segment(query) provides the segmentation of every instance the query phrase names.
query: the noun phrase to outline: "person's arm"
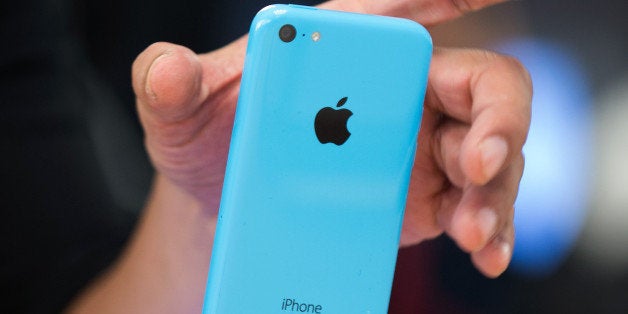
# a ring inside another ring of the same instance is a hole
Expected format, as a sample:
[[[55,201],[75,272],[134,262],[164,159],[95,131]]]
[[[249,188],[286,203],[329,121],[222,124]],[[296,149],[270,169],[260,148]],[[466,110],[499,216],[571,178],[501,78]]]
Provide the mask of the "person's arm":
[[[66,312],[70,313],[200,313],[207,275],[216,220],[216,216],[204,210],[197,200],[159,174],[155,179],[151,195],[146,206],[144,214],[128,246],[117,263],[93,282],[76,300]]]
[[[197,313],[201,310],[216,219],[246,44],[245,37],[212,53],[197,55],[187,48],[167,43],[153,44],[138,56],[133,67],[133,85],[137,98],[137,107],[145,135],[146,147],[158,175],[141,221],[128,247],[117,263],[79,295],[68,309],[70,313]],[[522,148],[530,122],[531,85],[526,71],[513,59],[484,51],[436,49],[430,72],[423,119],[402,234],[402,245],[412,245],[445,232],[464,250],[470,252],[476,267],[487,276],[496,277],[506,269],[511,256],[513,240],[513,205],[523,167]],[[397,1],[335,0],[321,5],[328,8],[411,18],[429,26],[499,1],[465,0],[409,0]]]

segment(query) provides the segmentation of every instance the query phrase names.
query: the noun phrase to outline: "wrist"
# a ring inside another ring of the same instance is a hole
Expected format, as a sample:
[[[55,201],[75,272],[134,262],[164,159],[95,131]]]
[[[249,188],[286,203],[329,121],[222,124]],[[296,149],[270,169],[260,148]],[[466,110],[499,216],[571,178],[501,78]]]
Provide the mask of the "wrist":
[[[146,284],[143,288],[150,292],[145,297],[147,302],[161,303],[160,310],[169,308],[169,312],[187,312],[183,309],[200,311],[212,247],[216,220],[216,215],[205,209],[198,200],[163,176],[157,174],[153,189],[135,237],[130,244],[126,267],[131,274],[137,274],[137,280]]]
[[[147,205],[129,244],[125,251],[110,271],[94,283],[78,298],[71,311],[79,313],[87,312],[172,313],[200,312],[202,304],[216,221],[216,215],[205,209],[197,199],[161,175],[157,175]]]

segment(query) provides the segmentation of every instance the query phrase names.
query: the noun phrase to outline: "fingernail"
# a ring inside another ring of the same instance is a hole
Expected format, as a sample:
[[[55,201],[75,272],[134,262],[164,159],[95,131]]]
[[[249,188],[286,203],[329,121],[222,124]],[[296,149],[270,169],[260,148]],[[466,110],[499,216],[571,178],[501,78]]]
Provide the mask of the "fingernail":
[[[508,152],[508,146],[506,142],[502,137],[498,136],[493,136],[486,139],[480,143],[479,147],[481,154],[481,158],[484,177],[487,180],[493,178],[502,166],[507,156]]]
[[[166,51],[154,59],[149,68],[146,75],[145,87],[145,91],[148,96],[154,99],[157,97],[157,96],[152,89],[151,84],[151,77],[154,67],[165,57],[170,55],[170,51]]]
[[[510,260],[512,252],[512,248],[509,242],[503,239],[504,238],[499,238],[498,240],[497,247],[499,252],[500,258],[504,263],[507,266]]]
[[[493,209],[487,208],[483,208],[477,213],[476,218],[480,229],[482,234],[482,239],[483,243],[487,243],[487,242],[493,235],[495,233],[498,219],[497,215]]]

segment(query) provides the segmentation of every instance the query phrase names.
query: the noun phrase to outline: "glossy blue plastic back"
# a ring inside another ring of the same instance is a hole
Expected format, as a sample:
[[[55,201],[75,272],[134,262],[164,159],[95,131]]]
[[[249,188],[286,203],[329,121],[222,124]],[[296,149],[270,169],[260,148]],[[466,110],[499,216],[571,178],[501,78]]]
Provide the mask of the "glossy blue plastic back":
[[[432,46],[430,37],[423,27],[409,20],[322,10],[292,5],[274,5],[260,11],[252,23],[223,191],[203,313],[383,313],[387,310],[410,174],[413,163]],[[347,126],[350,136],[342,145],[319,142],[314,125],[316,115],[324,107],[351,110]],[[279,29],[286,24],[292,24],[298,33],[292,42],[279,40]],[[318,42],[312,39],[313,32],[321,34]],[[345,97],[347,101],[338,108],[337,103]]]

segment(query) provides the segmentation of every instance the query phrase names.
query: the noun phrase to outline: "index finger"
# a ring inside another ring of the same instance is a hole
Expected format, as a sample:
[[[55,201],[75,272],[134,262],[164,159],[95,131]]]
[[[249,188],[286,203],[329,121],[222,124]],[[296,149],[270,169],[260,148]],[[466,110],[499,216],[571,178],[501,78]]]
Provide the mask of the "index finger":
[[[321,4],[319,7],[329,9],[361,13],[394,16],[414,20],[425,26],[432,26],[458,17],[468,12],[477,10],[487,6],[503,2],[505,0],[333,0]]]
[[[426,106],[430,106],[448,118],[457,120],[472,126],[463,141],[460,151],[460,166],[465,175],[472,183],[482,185],[489,181],[506,165],[519,155],[528,133],[531,112],[532,85],[529,74],[516,59],[487,51],[444,49],[440,48],[434,51],[428,82],[429,86],[426,97]]]

